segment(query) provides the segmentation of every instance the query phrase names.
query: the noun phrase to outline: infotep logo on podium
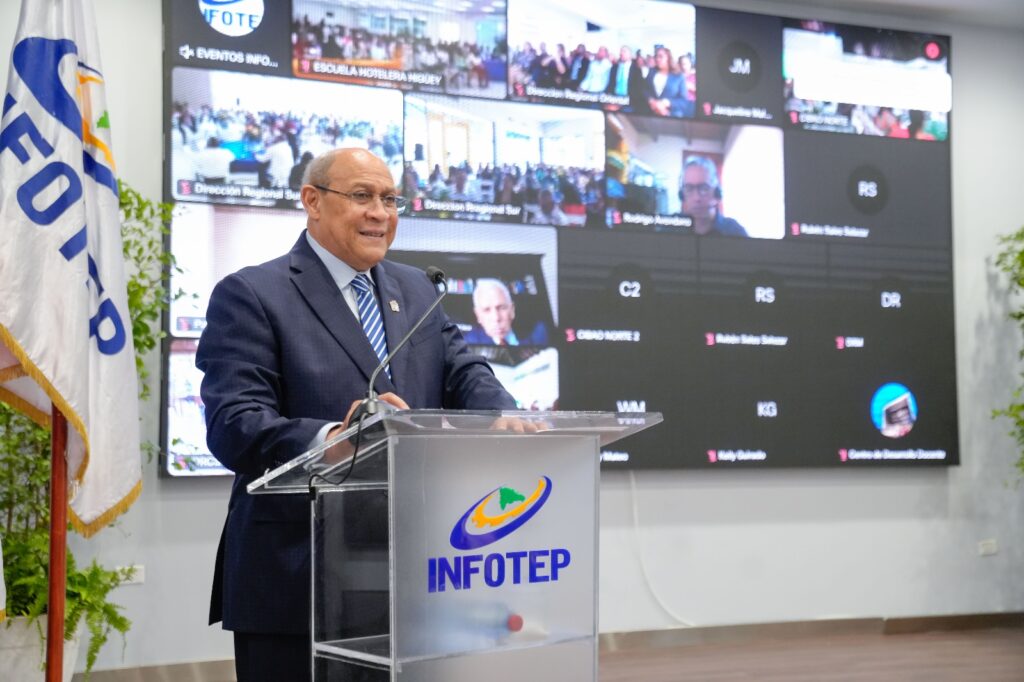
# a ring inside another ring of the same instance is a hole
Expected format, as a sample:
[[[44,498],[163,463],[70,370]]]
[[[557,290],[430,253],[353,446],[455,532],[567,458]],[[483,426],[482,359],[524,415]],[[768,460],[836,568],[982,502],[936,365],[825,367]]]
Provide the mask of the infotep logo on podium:
[[[460,554],[450,557],[428,557],[428,593],[444,592],[449,589],[466,590],[481,586],[498,587],[509,581],[513,584],[553,582],[559,580],[560,572],[571,564],[571,553],[563,547],[550,549],[518,550],[503,553],[479,554]],[[499,487],[491,491],[470,506],[455,524],[449,539],[453,549],[467,551],[493,544],[511,535],[534,517],[544,506],[550,497],[553,487],[551,479],[543,475],[528,496],[510,487]]]

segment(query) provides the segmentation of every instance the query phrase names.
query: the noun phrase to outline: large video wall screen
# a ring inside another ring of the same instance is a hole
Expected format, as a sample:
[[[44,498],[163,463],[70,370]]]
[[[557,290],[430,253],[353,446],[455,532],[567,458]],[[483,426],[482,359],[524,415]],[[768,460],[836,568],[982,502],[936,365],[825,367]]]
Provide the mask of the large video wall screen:
[[[958,464],[951,251],[950,164],[950,39],[944,36],[719,10],[664,0],[578,2],[571,0],[296,0],[165,1],[166,198],[179,202],[169,244],[181,267],[172,284],[194,295],[175,301],[168,319],[165,472],[176,477],[224,474],[205,444],[204,409],[194,357],[211,288],[227,273],[286,253],[305,226],[298,194],[305,165],[320,152],[345,145],[367,148],[384,159],[409,203],[389,257],[420,267],[439,266],[448,277],[447,311],[525,410],[660,411],[666,423],[603,452],[605,468],[853,467]]]

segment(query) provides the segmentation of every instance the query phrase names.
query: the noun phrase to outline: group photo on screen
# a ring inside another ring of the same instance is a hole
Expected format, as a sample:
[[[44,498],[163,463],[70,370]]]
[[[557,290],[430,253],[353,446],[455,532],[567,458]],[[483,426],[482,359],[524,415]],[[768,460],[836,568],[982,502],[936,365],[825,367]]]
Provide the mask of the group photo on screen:
[[[372,6],[353,0],[297,0],[293,2],[292,41],[294,72],[297,76],[354,82],[392,84],[405,88],[503,99],[506,95],[507,48],[504,10],[489,0],[408,0],[399,7]]]
[[[608,112],[606,126],[607,154],[606,177],[607,220],[609,228],[629,227],[702,236],[718,236],[780,239],[785,236],[785,197],[782,131],[774,127],[670,121]]]
[[[650,115],[688,118],[693,116],[696,91],[695,8],[691,5],[639,0],[625,4],[603,0],[582,5],[571,0],[510,0],[508,8],[509,24],[509,87],[512,98],[530,101],[564,101]]]
[[[402,94],[396,91],[348,85],[317,83],[239,73],[180,68],[173,70],[169,137],[170,183],[172,196],[177,200],[298,208],[302,175],[311,160],[323,152],[338,147],[364,147],[386,161],[398,182],[402,169]]]
[[[405,100],[405,166],[402,182],[402,193],[410,199],[411,213],[426,216],[573,227],[603,222],[603,158],[604,122],[602,113],[583,109],[409,95]]]
[[[944,38],[923,34],[834,24],[817,21],[785,20],[783,32],[783,69],[785,108],[791,124],[806,129],[915,140],[942,141],[948,139],[948,115],[952,102],[952,89],[948,63],[948,43]]]

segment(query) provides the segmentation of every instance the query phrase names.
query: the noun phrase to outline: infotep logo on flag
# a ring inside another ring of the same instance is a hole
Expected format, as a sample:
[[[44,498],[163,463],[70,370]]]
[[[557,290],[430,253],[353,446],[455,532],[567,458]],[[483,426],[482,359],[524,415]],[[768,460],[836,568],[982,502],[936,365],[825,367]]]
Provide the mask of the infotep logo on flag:
[[[0,398],[47,426],[53,402],[70,423],[67,451],[72,523],[85,535],[93,534],[130,506],[141,490],[137,382],[124,273],[118,191],[91,0],[24,0],[0,120],[0,352]]]

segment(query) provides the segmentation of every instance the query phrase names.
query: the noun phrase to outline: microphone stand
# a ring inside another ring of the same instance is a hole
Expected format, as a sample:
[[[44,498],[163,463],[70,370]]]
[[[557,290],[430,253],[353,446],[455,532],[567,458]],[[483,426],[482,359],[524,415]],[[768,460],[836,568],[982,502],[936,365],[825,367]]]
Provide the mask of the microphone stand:
[[[433,265],[426,269],[426,274],[435,287],[442,286],[442,292],[417,321],[394,349],[390,351],[375,369],[370,378],[366,397],[354,410],[347,425],[357,422],[358,427],[354,436],[350,437],[353,447],[350,466],[340,481],[333,485],[343,485],[351,475],[356,465],[360,447],[364,421],[373,414],[396,412],[395,407],[378,399],[374,384],[379,374],[396,354],[409,340],[436,308],[447,294],[448,290],[443,271]],[[314,480],[317,478],[324,479],[320,474],[315,473],[308,479],[309,496],[312,501],[315,497]]]
[[[448,292],[444,273],[438,268],[431,266],[426,269],[426,274],[434,285],[442,287],[442,292],[428,308],[396,346],[385,357],[375,369],[370,379],[366,396],[353,413],[349,423],[359,419],[361,425],[363,417],[383,412],[388,413],[396,411],[395,407],[378,399],[374,386],[377,378],[381,371],[389,364],[391,360],[404,346],[441,302]]]

